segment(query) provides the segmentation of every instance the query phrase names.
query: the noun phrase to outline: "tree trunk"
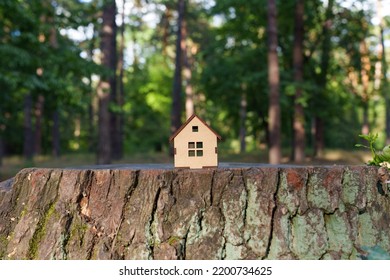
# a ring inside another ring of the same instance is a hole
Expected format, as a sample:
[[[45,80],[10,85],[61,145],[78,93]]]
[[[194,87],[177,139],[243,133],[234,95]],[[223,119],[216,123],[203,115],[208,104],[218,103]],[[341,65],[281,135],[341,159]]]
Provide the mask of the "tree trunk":
[[[119,113],[116,114],[116,122],[117,132],[114,136],[114,145],[116,142],[116,146],[113,150],[113,158],[117,160],[123,158],[123,141],[124,135],[123,126],[124,122],[123,117],[123,108],[125,95],[124,90],[124,60],[125,38],[125,9],[126,1],[123,1],[122,6],[122,11],[121,15],[122,19],[122,24],[120,27],[120,38],[118,60],[118,64],[117,66],[119,74],[119,79],[118,83],[119,87],[117,94],[117,105],[119,109]]]
[[[326,12],[326,17],[325,21],[323,25],[323,37],[321,61],[321,73],[319,77],[318,85],[319,89],[319,94],[314,98],[321,100],[326,93],[327,81],[327,77],[328,73],[330,56],[331,46],[331,38],[330,29],[332,25],[334,0],[329,0]],[[325,146],[324,136],[324,121],[322,117],[317,112],[315,116],[314,145],[314,151],[313,153],[314,157],[320,157],[323,155]],[[317,100],[314,101],[315,107],[319,107]]]
[[[115,106],[115,110],[109,110],[110,117],[111,155],[112,159],[118,160],[122,157],[121,152],[122,149],[121,144],[119,127],[120,119],[119,121],[120,115],[119,110],[121,109],[119,93],[117,90],[117,84],[116,73],[118,65],[117,64],[117,43],[116,45],[117,26],[115,21],[116,11],[116,4],[115,0],[113,0],[112,4],[108,4],[110,14],[108,18],[108,23],[110,26],[111,31],[108,35],[107,42],[109,45],[108,62],[104,65],[111,70],[111,74],[109,78],[110,89],[110,104]]]
[[[361,133],[364,135],[366,135],[368,134],[370,130],[369,121],[369,110],[368,101],[363,101],[363,120]]]
[[[293,60],[294,74],[294,81],[296,89],[294,100],[294,119],[293,123],[294,139],[294,162],[299,163],[305,160],[305,121],[304,110],[303,105],[301,100],[303,94],[302,90],[303,74],[303,46],[304,24],[303,20],[304,12],[304,0],[297,0],[296,4],[295,15],[294,38]]]
[[[281,160],[281,129],[280,104],[279,91],[280,85],[279,70],[277,49],[278,45],[277,31],[277,15],[276,0],[268,0],[268,72],[269,94],[269,112],[268,110],[269,120],[268,126],[269,134],[269,162],[272,164],[278,164]]]
[[[45,100],[43,95],[39,95],[35,105],[35,109],[34,113],[35,117],[35,138],[34,143],[35,147],[34,149],[35,153],[33,154],[37,155],[41,155],[42,153],[42,123],[44,104],[44,100]]]
[[[367,44],[364,39],[360,42],[361,69],[360,74],[360,78],[362,86],[362,94],[361,98],[362,98],[363,113],[362,134],[368,134],[369,132],[369,107],[368,103],[370,98],[369,88],[370,78],[370,59],[369,57]]]
[[[88,116],[88,140],[89,138],[88,148],[89,152],[94,153],[98,152],[97,151],[96,147],[97,143],[95,129],[95,121],[96,117],[95,117],[97,113],[96,98],[94,91],[93,82],[93,74],[88,77],[89,81],[88,87],[89,91],[89,95]],[[89,44],[88,51],[89,59],[93,61],[93,54],[95,47],[95,43],[96,39],[93,35]],[[91,33],[95,34],[95,31]]]
[[[59,111],[57,107],[53,112],[53,118],[52,137],[52,153],[55,158],[61,157],[60,156],[60,128]]]
[[[246,151],[246,125],[245,125],[247,114],[247,100],[245,92],[244,94],[243,92],[241,96],[240,109],[240,151],[241,153],[245,153]]]
[[[382,183],[378,179],[378,168],[369,166],[337,166],[316,168],[308,167],[276,167],[253,165],[225,167],[221,169],[204,169],[198,173],[191,170],[161,169],[161,165],[148,165],[127,165],[117,169],[101,169],[91,166],[85,169],[24,169],[17,174],[15,179],[0,183],[0,256],[2,260],[2,275],[12,275],[4,272],[6,260],[49,259],[86,260],[90,259],[107,260],[219,260],[334,259],[367,258],[367,250],[373,257],[389,259],[390,248],[387,242],[390,238],[389,223],[390,201],[381,188]],[[98,273],[105,273],[103,266]],[[128,275],[127,279],[138,279]],[[239,242],[231,246],[229,242]]]
[[[188,45],[188,43],[187,39],[188,33],[187,22],[185,18],[183,18],[183,21],[182,26],[183,30],[182,34],[183,34],[182,42],[181,47],[182,45],[182,51],[184,62],[184,74],[185,94],[186,98],[185,103],[186,115],[186,119],[187,119],[193,115],[195,111],[194,108],[194,97],[192,83],[191,57],[191,51]]]
[[[385,100],[385,123],[386,141],[386,145],[390,145],[390,97],[388,93],[389,87],[388,79],[386,75],[388,67],[387,64],[385,46],[384,33],[385,23],[382,12],[382,0],[377,0],[377,14],[379,21],[379,40],[380,44],[378,46],[378,60],[376,70],[378,72],[375,79],[378,79],[377,85],[378,89],[381,93]]]
[[[97,87],[98,103],[98,140],[97,163],[100,164],[107,164],[111,163],[112,143],[111,139],[113,131],[114,122],[109,110],[109,104],[115,94],[115,80],[116,58],[115,34],[116,26],[115,22],[116,8],[115,1],[112,0],[104,6],[102,18],[103,21],[101,35],[101,49],[102,57],[101,59],[102,65],[111,71],[111,75],[108,77],[102,76]]]
[[[170,22],[172,16],[171,12],[170,5],[165,5],[165,12],[162,18],[161,24],[163,29],[162,36],[162,53],[163,55],[167,55],[167,49],[169,44],[168,42],[170,25],[169,21]]]
[[[4,166],[3,165],[4,149],[4,144],[1,130],[0,132],[0,167]]]
[[[33,105],[32,96],[30,93],[25,95],[24,100],[24,141],[23,150],[24,158],[28,161],[32,161],[33,157],[34,147],[34,142],[32,124],[32,107]]]
[[[185,0],[178,0],[178,13],[177,28],[176,49],[175,68],[173,85],[172,98],[171,124],[171,134],[173,134],[176,130],[180,128],[181,124],[181,112],[182,108],[181,104],[182,78],[182,59],[183,27],[182,29],[184,16],[185,6]]]
[[[315,133],[314,144],[315,156],[318,157],[322,157],[324,152],[325,145],[324,138],[324,122],[323,118],[317,117],[315,119]]]

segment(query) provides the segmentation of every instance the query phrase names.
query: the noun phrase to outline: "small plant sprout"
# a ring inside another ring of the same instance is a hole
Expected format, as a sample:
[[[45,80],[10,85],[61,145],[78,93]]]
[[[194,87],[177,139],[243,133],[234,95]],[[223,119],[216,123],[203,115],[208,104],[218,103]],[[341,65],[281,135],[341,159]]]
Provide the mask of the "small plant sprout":
[[[385,146],[381,151],[377,151],[375,148],[375,144],[378,139],[378,134],[368,133],[370,134],[364,135],[360,135],[358,136],[368,141],[369,145],[370,146],[368,146],[361,144],[357,144],[354,146],[358,147],[362,147],[370,150],[372,155],[372,159],[367,162],[368,165],[379,166],[383,166],[389,168],[390,168],[390,145]]]

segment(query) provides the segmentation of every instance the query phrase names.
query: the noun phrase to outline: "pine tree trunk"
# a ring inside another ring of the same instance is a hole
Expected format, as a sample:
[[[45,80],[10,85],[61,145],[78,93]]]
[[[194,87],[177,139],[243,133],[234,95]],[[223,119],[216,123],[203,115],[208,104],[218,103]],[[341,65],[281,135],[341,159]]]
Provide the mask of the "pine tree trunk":
[[[326,12],[326,20],[323,25],[323,37],[321,61],[321,72],[318,83],[319,89],[319,94],[314,98],[320,100],[326,95],[327,79],[329,65],[331,46],[331,38],[330,29],[332,25],[334,0],[329,0]],[[324,136],[324,119],[316,113],[315,117],[314,146],[314,151],[313,153],[314,157],[320,157],[323,155],[325,146]],[[320,107],[317,100],[314,103],[316,107]]]
[[[115,21],[116,8],[115,1],[111,0],[110,3],[106,4],[104,8],[102,17],[103,23],[101,34],[101,39],[102,65],[112,71],[109,78],[102,76],[98,85],[97,91],[98,99],[98,140],[97,163],[100,164],[107,164],[111,163],[112,153],[112,143],[111,138],[113,133],[112,128],[113,124],[115,124],[109,110],[109,104],[115,94],[115,74],[116,64],[115,27],[116,26]]]
[[[315,120],[315,133],[314,144],[315,156],[318,157],[322,157],[324,152],[325,145],[324,140],[324,121],[322,118],[318,117],[316,117]]]
[[[28,161],[32,161],[33,157],[34,145],[33,133],[32,122],[32,107],[33,105],[32,96],[29,92],[24,98],[24,141],[23,150],[24,158]]]
[[[368,101],[363,101],[363,121],[361,133],[365,135],[367,135],[368,134],[370,130],[369,121],[369,110]]]
[[[116,73],[118,65],[117,64],[117,43],[116,45],[117,26],[115,21],[116,11],[116,6],[115,0],[109,5],[110,12],[109,21],[112,32],[110,32],[108,41],[109,45],[108,63],[106,66],[111,70],[111,74],[109,78],[110,89],[110,104],[115,105],[116,109],[115,111],[109,110],[110,117],[111,149],[111,155],[112,159],[118,160],[122,157],[121,152],[121,146],[119,126],[120,120],[119,122],[120,115],[118,112],[118,108],[120,108],[119,96],[119,92],[117,90],[117,82]]]
[[[369,91],[370,75],[370,71],[371,67],[367,44],[364,39],[360,42],[361,69],[360,74],[360,78],[362,86],[362,94],[361,98],[362,98],[363,113],[362,134],[368,134],[369,132],[369,102],[370,96]]]
[[[123,158],[123,150],[124,128],[124,123],[123,108],[125,97],[124,80],[124,61],[125,39],[125,9],[126,1],[124,0],[122,6],[122,24],[120,28],[120,35],[119,58],[118,62],[119,74],[119,85],[118,98],[117,100],[120,111],[117,117],[117,129],[118,129],[116,138],[117,146],[115,155],[115,159],[119,159]]]
[[[52,137],[52,153],[55,158],[61,157],[60,156],[60,127],[59,112],[58,108],[56,108],[53,113],[53,118]]]
[[[175,68],[173,85],[172,98],[171,124],[171,135],[181,126],[181,112],[182,108],[181,104],[182,78],[182,49],[183,27],[182,29],[184,16],[185,6],[185,0],[178,0],[178,13],[177,28],[176,49]]]
[[[245,141],[246,135],[246,125],[245,125],[247,114],[247,100],[245,92],[244,94],[243,92],[241,96],[240,109],[240,151],[241,153],[245,153],[246,151],[246,139]]]
[[[44,101],[45,100],[43,95],[39,95],[35,105],[35,109],[34,113],[35,117],[35,138],[34,143],[35,147],[34,150],[36,155],[41,155],[42,153],[42,121],[43,117]]]
[[[389,86],[388,79],[386,75],[388,67],[386,58],[385,43],[384,35],[385,23],[382,12],[383,9],[381,0],[377,0],[377,14],[379,21],[379,37],[378,56],[378,60],[377,64],[379,69],[377,74],[378,84],[378,88],[385,100],[385,123],[386,141],[386,145],[390,145],[390,105]]]
[[[95,128],[95,117],[97,113],[96,98],[94,91],[93,84],[93,78],[91,74],[88,79],[89,79],[88,90],[89,88],[89,95],[88,116],[88,140],[89,138],[88,148],[89,152],[94,153],[98,152],[97,151],[96,147],[97,145],[96,135]],[[88,50],[89,59],[93,60],[93,54],[95,47],[95,37],[94,35],[91,39]],[[92,33],[95,34],[95,32]]]
[[[296,89],[294,100],[294,119],[293,123],[294,139],[294,162],[299,163],[305,160],[305,121],[304,110],[303,105],[301,101],[303,93],[302,89],[303,75],[303,45],[304,25],[303,21],[304,11],[304,0],[297,0],[296,4],[295,15],[294,38],[293,62],[294,72],[294,81]]]
[[[185,94],[186,98],[185,102],[186,118],[187,119],[193,115],[195,111],[194,108],[194,97],[192,83],[191,57],[191,51],[188,46],[187,38],[188,34],[188,27],[187,22],[185,18],[183,18],[182,29],[183,27],[183,35],[182,42],[181,47],[182,45],[182,51],[184,62],[184,74]]]
[[[281,160],[281,131],[280,103],[279,92],[280,84],[278,58],[277,49],[278,45],[277,30],[277,15],[276,0],[268,0],[268,72],[269,94],[269,109],[268,113],[269,117],[268,127],[269,133],[269,162],[272,164],[278,164]]]
[[[0,131],[0,167],[4,166],[3,165],[4,149],[4,145],[3,138]]]

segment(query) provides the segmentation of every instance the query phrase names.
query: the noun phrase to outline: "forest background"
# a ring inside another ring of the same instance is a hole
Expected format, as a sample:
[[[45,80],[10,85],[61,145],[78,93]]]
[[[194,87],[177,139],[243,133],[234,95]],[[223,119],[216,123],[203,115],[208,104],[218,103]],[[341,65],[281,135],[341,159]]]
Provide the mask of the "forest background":
[[[353,146],[362,141],[358,134],[379,133],[378,147],[390,143],[390,94],[388,64],[390,39],[390,0],[279,0],[116,0],[0,0],[0,179],[6,179],[22,167],[39,166],[64,166],[129,162],[171,162],[169,137],[193,112],[206,120],[223,138],[219,148],[221,160],[279,163],[364,163],[364,155]]]

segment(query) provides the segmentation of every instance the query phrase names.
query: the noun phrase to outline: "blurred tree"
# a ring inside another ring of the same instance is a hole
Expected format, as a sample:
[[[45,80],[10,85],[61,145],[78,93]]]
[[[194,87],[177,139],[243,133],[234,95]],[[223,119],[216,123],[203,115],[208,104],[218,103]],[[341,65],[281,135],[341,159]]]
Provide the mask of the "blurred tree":
[[[280,105],[279,90],[280,86],[279,75],[279,66],[277,50],[278,46],[278,40],[277,33],[278,35],[277,22],[277,9],[275,0],[268,0],[268,71],[269,93],[269,162],[272,164],[278,164],[281,160],[281,144]]]
[[[175,69],[173,82],[172,95],[172,100],[171,123],[171,134],[172,134],[181,127],[181,118],[182,108],[181,104],[182,92],[182,62],[184,41],[183,34],[183,23],[186,3],[184,2],[187,0],[177,0],[177,9],[178,15],[177,19],[176,44],[175,65]]]
[[[320,108],[320,100],[325,100],[326,90],[328,79],[327,77],[329,72],[330,57],[331,47],[331,39],[332,35],[331,30],[333,23],[333,12],[334,0],[329,0],[328,3],[325,14],[325,19],[322,23],[322,40],[321,53],[320,64],[321,70],[318,76],[317,80],[318,86],[318,90],[314,91],[314,107]],[[324,125],[325,119],[320,112],[316,110],[312,113],[314,113],[314,150],[313,154],[315,157],[319,157],[323,156],[325,144],[324,141]]]
[[[304,67],[303,62],[303,55],[304,25],[304,0],[297,0],[296,2],[294,22],[294,39],[293,62],[295,90],[294,103],[293,132],[294,131],[293,141],[294,145],[294,162],[301,163],[305,158],[305,122],[304,105],[302,100],[303,96],[302,86],[303,80]]]
[[[111,163],[112,157],[112,144],[111,137],[113,133],[117,133],[116,129],[115,120],[109,109],[110,101],[115,100],[116,78],[115,80],[116,60],[116,25],[115,21],[116,11],[116,4],[114,0],[108,0],[103,7],[101,34],[101,63],[107,68],[107,73],[101,77],[97,89],[99,104],[98,135],[98,140],[97,163],[100,164],[107,164]]]

